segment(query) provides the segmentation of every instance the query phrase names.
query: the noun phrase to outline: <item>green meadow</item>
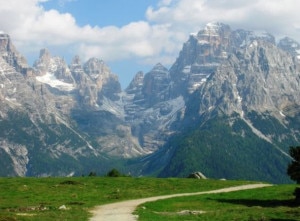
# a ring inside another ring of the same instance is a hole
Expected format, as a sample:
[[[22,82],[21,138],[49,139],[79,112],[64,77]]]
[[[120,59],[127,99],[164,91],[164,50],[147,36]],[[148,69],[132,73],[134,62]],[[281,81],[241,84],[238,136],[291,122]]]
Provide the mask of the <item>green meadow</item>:
[[[196,192],[218,189],[226,187],[236,186],[255,182],[241,181],[201,180],[193,179],[171,178],[166,179],[150,178],[140,178],[120,177],[116,178],[106,177],[89,177],[55,178],[51,177],[49,178],[0,178],[0,221],[33,220],[41,220],[45,221],[50,220],[88,220],[91,215],[90,211],[95,206],[114,202],[160,195],[165,195],[177,193]],[[293,191],[296,185],[279,185],[273,187],[230,193],[177,198],[148,203],[139,207],[136,212],[142,220],[229,220],[300,220],[300,208],[293,204]],[[204,213],[194,215],[193,211],[203,211]],[[181,211],[188,211],[186,214]]]
[[[293,193],[295,186],[293,185],[279,185],[270,187],[226,193],[202,195],[187,197],[172,198],[155,202],[151,202],[140,205],[136,212],[139,216],[139,221],[166,221],[181,221],[185,220],[218,221],[293,221],[300,220],[300,205],[295,203]]]

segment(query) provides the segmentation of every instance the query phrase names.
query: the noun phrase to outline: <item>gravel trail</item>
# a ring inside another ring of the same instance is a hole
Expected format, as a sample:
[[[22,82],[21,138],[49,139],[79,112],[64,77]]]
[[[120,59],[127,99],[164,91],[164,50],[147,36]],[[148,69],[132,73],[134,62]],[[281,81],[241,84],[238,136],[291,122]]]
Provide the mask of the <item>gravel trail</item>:
[[[192,193],[188,193],[176,194],[160,196],[145,198],[141,199],[131,200],[115,203],[103,205],[95,207],[92,211],[93,216],[89,221],[137,221],[138,217],[132,214],[138,205],[148,202],[175,197],[188,196],[206,194],[210,194],[230,192],[250,189],[266,187],[271,186],[270,184],[250,184],[248,185],[244,185],[226,188],[215,190],[207,191]]]

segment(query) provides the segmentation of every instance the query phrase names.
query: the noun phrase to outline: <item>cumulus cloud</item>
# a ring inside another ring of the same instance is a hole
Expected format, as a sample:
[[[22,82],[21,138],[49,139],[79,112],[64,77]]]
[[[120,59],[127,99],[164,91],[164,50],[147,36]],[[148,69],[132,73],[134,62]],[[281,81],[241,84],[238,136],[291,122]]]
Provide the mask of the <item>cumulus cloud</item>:
[[[148,20],[155,23],[170,23],[175,26],[180,27],[183,31],[188,29],[196,31],[202,27],[207,23],[213,21],[218,21],[229,24],[234,28],[257,29],[264,30],[278,34],[292,34],[298,39],[300,39],[300,34],[294,29],[300,25],[300,16],[298,9],[300,6],[300,1],[294,0],[281,0],[277,1],[271,0],[247,0],[243,1],[237,0],[174,0],[169,4],[157,8],[153,7],[149,7],[146,13]]]
[[[265,30],[278,35],[289,35],[300,42],[300,15],[297,10],[300,6],[300,1],[294,0],[244,0],[161,0],[155,5],[149,6],[145,13],[146,19],[142,21],[134,21],[122,27],[112,26],[103,27],[86,25],[82,26],[78,25],[73,15],[68,13],[61,13],[56,10],[45,10],[40,4],[46,0],[0,0],[0,29],[11,35],[15,43],[23,52],[36,51],[44,47],[55,47],[64,48],[65,53],[79,54],[84,59],[95,56],[108,61],[127,59],[134,59],[148,63],[165,62],[166,65],[173,63],[184,41],[186,41],[190,32],[195,32],[204,27],[207,22],[218,21],[229,24],[233,28],[240,28]],[[74,0],[59,0],[60,5],[69,4]]]
[[[75,18],[69,13],[61,14],[55,10],[46,11],[38,4],[45,1],[43,0],[24,0],[20,1],[14,0],[8,1],[0,0],[0,28],[5,32],[11,35],[17,45],[28,49],[31,48],[34,50],[37,48],[44,47],[48,45],[63,45],[73,41],[74,37],[83,28],[79,28],[76,24]]]
[[[76,23],[76,19],[70,13],[61,13],[56,10],[46,10],[39,4],[45,0],[11,0],[10,1],[0,0],[0,28],[5,32],[10,34],[18,48],[20,47],[23,51],[36,51],[44,47],[53,47],[60,48],[64,47],[75,54],[79,54],[84,59],[91,57],[99,57],[107,61],[135,58],[140,59],[158,56],[161,52],[165,53],[170,52],[169,46],[173,47],[169,41],[170,34],[167,25],[161,24],[150,25],[147,21],[134,21],[122,27],[110,26],[105,27],[91,26],[87,24],[84,26],[80,26]],[[72,0],[64,0],[59,2],[62,3],[70,2]],[[166,0],[164,4],[169,4]]]

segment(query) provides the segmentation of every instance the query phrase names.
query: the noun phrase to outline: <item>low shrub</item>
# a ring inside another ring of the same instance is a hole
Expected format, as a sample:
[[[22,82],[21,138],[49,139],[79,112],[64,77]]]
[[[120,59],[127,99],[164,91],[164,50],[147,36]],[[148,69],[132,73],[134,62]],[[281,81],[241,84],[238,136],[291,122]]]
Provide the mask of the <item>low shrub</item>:
[[[295,199],[298,205],[299,203],[300,205],[300,188],[298,187],[297,187],[294,192]]]

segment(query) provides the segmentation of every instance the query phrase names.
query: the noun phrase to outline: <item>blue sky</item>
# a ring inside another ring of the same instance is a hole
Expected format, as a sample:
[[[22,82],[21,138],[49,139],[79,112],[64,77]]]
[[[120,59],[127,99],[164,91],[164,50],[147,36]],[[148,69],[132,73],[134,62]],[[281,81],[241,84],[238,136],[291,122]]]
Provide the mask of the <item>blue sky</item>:
[[[138,71],[148,72],[158,61],[168,68],[174,63],[184,43],[188,38],[190,33],[199,32],[208,22],[217,21],[230,25],[232,29],[241,28],[251,30],[264,30],[273,34],[277,37],[289,36],[300,42],[300,1],[296,0],[175,0],[8,0],[0,0],[0,30],[10,35],[16,48],[26,57],[30,65],[38,58],[40,49],[47,47],[52,55],[64,57],[69,64],[73,56],[79,55],[83,62],[92,57],[96,57],[105,61],[114,73],[118,75],[123,89],[127,86]]]
[[[48,10],[53,8],[57,10],[62,13],[71,13],[76,19],[78,25],[83,26],[87,24],[94,26],[98,25],[102,27],[111,25],[121,27],[133,21],[145,20],[145,13],[148,7],[152,5],[155,6],[158,4],[158,0],[68,0],[53,0],[42,3],[43,7]]]

